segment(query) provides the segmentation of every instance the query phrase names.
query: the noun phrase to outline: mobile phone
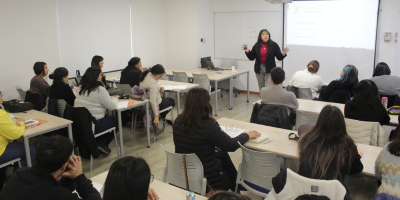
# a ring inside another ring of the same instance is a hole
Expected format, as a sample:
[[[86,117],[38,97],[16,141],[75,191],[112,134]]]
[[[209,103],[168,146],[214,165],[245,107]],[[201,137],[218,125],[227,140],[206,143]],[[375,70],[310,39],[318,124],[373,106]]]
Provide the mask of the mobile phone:
[[[244,50],[247,50],[247,45],[245,44]]]

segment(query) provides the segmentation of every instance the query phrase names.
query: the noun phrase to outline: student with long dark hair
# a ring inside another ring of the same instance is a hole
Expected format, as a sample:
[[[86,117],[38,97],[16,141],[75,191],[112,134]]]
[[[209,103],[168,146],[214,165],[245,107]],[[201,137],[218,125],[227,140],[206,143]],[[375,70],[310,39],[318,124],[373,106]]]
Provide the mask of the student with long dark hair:
[[[249,139],[258,137],[260,135],[255,131],[250,131],[246,133],[243,133],[233,139],[223,131],[217,121],[212,116],[212,108],[210,104],[210,96],[207,90],[199,88],[195,88],[188,92],[183,112],[175,120],[173,127],[173,137],[176,153],[195,153],[199,158],[202,163],[204,170],[204,174],[211,187],[215,190],[235,190],[235,185],[237,176],[237,172],[231,160],[227,151],[233,152],[240,148],[238,141],[242,144],[245,144]]]
[[[49,70],[46,63],[44,62],[36,62],[34,65],[33,70],[34,68],[35,76],[31,79],[30,86],[30,90],[29,90],[31,94],[40,94],[44,96],[46,98],[49,96],[50,86],[44,78],[45,77],[48,75]]]
[[[380,96],[379,95],[378,90],[374,82],[370,80],[363,80],[353,88],[355,94],[352,100],[350,100],[345,104],[345,108],[344,112],[346,118],[348,118],[362,121],[366,121],[379,122],[381,125],[386,124],[391,120],[386,110],[383,106],[380,100]]]
[[[300,88],[310,88],[312,92],[313,98],[316,98],[316,93],[321,89],[324,84],[324,83],[321,77],[316,73],[318,72],[320,67],[320,63],[316,60],[311,60],[307,65],[306,69],[302,71],[297,71],[293,76],[289,83],[289,85],[291,85]]]
[[[68,77],[69,73],[67,69],[63,67],[59,67],[51,74],[49,76],[50,79],[53,79],[53,83],[51,87],[50,88],[50,94],[49,98],[52,99],[64,99],[69,105],[74,106],[74,102],[76,98],[72,90],[69,86]]]
[[[145,160],[141,158],[136,158],[131,156],[127,156],[114,162],[111,166],[109,171],[104,185],[104,189],[103,200],[136,200],[159,199],[155,191],[148,186],[154,180],[154,176],[150,173],[150,169],[148,165]]]
[[[385,145],[382,149],[375,163],[375,174],[378,179],[382,182],[378,189],[378,193],[387,193],[394,196],[400,198],[399,188],[400,184],[400,133],[395,140]]]
[[[92,116],[96,118],[95,125],[95,134],[97,134],[114,127],[116,128],[116,132],[118,132],[118,118],[116,117],[106,115],[106,110],[115,110],[117,106],[118,102],[118,98],[114,96],[115,97],[110,97],[101,80],[101,69],[98,67],[89,67],[86,71],[82,78],[78,89],[79,93],[76,98],[74,107],[84,107],[88,109]],[[110,132],[96,138],[97,144],[101,153],[107,155],[111,154],[111,148],[110,150],[109,145],[114,138],[114,134]]]
[[[323,86],[321,89],[320,93],[319,100],[326,101],[328,100],[333,91],[338,90],[346,90],[350,92],[351,96],[355,96],[354,95],[353,87],[357,85],[359,81],[358,78],[358,71],[356,67],[352,65],[346,65],[342,71],[341,70],[340,78],[331,82],[330,82],[328,86]]]
[[[139,57],[134,57],[132,58],[131,58],[126,67],[121,73],[120,84],[128,84],[132,87],[136,85],[139,86],[140,81],[139,80],[140,77],[143,71],[141,60]]]
[[[102,71],[104,64],[104,58],[102,56],[96,55],[92,58],[91,65],[93,67],[99,67]],[[101,72],[102,76],[101,81],[107,90],[111,88],[110,87],[107,83],[106,80],[106,76],[102,73]]]
[[[391,71],[389,67],[386,63],[382,62],[381,62],[376,65],[373,75],[373,77],[369,80],[373,81],[376,85],[380,94],[391,95],[400,95],[400,77],[392,75],[390,75]]]
[[[319,115],[316,125],[307,133],[301,136],[298,143],[299,161],[299,175],[314,179],[320,179],[331,180],[336,179],[343,183],[345,175],[351,175],[361,172],[363,168],[357,148],[354,142],[347,133],[343,114],[339,108],[329,105],[324,107]]]
[[[260,92],[263,87],[269,87],[273,85],[270,80],[271,76],[270,73],[272,69],[276,66],[275,57],[279,60],[283,60],[287,56],[287,52],[290,51],[288,47],[284,48],[282,52],[281,51],[279,45],[271,39],[271,35],[269,31],[265,29],[263,29],[259,32],[257,41],[250,51],[250,50],[246,45],[242,45],[242,49],[245,53],[249,60],[256,60],[254,67],[254,69],[258,83]]]
[[[159,115],[159,111],[171,106],[175,107],[175,101],[171,98],[161,97],[160,93],[164,92],[164,88],[159,86],[158,82],[162,77],[165,73],[164,67],[162,65],[158,64],[157,64],[142,73],[139,79],[140,83],[140,87],[141,87],[150,91],[150,102],[152,110],[154,115],[154,119],[153,124],[157,126],[159,125],[159,117],[164,120],[165,120],[166,115],[170,112],[164,112]],[[173,122],[168,122],[171,123]]]

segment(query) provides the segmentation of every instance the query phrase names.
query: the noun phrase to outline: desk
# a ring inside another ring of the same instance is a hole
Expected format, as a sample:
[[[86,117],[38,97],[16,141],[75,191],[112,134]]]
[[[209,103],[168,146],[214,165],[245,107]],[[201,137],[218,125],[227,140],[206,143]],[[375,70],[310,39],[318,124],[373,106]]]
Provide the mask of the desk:
[[[327,105],[330,105],[338,107],[343,113],[344,115],[344,112],[345,104],[334,103],[330,102],[318,101],[302,99],[297,99],[299,103],[299,106],[298,110],[301,111],[313,113],[317,113],[319,114],[323,108],[324,107]],[[390,122],[389,123],[396,126],[399,125],[398,120],[398,116],[396,115],[390,115],[389,113],[390,118]],[[255,105],[255,103],[261,103],[261,99],[257,101],[252,104]]]
[[[150,187],[153,188],[161,200],[167,200],[186,199],[186,195],[187,191],[160,181],[156,180],[154,180]],[[106,178],[108,174],[108,171],[107,171],[92,178],[91,177],[92,182],[93,182],[104,185]],[[207,198],[196,194],[195,195],[196,200],[207,200]]]
[[[268,135],[270,139],[274,141],[264,145],[263,143],[258,144],[250,142],[248,142],[244,145],[248,148],[255,149],[261,151],[266,151],[274,153],[280,156],[285,158],[296,159],[298,158],[297,146],[298,142],[288,139],[288,134],[296,131],[287,130],[278,128],[255,124],[247,122],[240,121],[224,118],[217,120],[221,126],[231,126],[233,123],[236,127],[240,128],[244,127],[245,131],[256,130],[263,134]],[[359,152],[363,152],[364,154],[361,160],[364,166],[362,173],[363,174],[371,177],[375,177],[375,161],[379,154],[382,148],[363,144],[356,143]]]
[[[42,112],[34,110],[30,110],[25,113],[10,113],[14,116],[24,118],[25,120],[32,119],[41,119],[49,122],[47,122],[35,127],[30,129],[30,128],[26,129],[23,135],[24,139],[25,150],[27,162],[28,167],[32,167],[32,163],[30,155],[29,144],[29,138],[44,134],[53,131],[68,127],[68,132],[69,138],[73,143],[72,128],[72,121],[61,118]]]
[[[165,85],[175,85],[180,86],[178,85],[186,86],[186,89],[182,90],[168,90],[168,92],[176,93],[177,95],[177,117],[180,113],[180,93],[184,93],[190,90],[191,89],[196,88],[200,85],[199,84],[195,84],[179,82],[163,80],[159,80],[159,84],[162,88]],[[174,120],[172,119],[171,119],[172,121]],[[167,91],[166,89],[165,91]]]

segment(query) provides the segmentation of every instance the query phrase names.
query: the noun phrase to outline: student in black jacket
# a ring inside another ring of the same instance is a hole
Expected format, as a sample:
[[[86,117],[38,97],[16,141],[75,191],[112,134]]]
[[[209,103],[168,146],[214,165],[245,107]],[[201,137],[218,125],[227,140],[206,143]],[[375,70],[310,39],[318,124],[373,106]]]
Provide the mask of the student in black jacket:
[[[64,99],[69,105],[74,106],[74,102],[76,97],[73,92],[69,85],[68,80],[68,75],[69,73],[67,69],[63,67],[59,67],[51,74],[49,76],[50,79],[53,79],[53,83],[51,87],[50,88],[50,93],[49,98],[52,99]]]
[[[327,85],[322,86],[320,93],[319,100],[323,101],[327,101],[329,98],[333,91],[340,90],[346,90],[350,92],[351,96],[355,95],[352,88],[358,84],[358,71],[356,67],[352,65],[346,65],[342,71],[341,70],[340,78],[329,83],[328,87]]]
[[[249,139],[258,137],[260,135],[255,131],[250,131],[246,133],[243,133],[233,139],[223,131],[217,121],[212,118],[212,108],[210,104],[210,96],[208,91],[204,89],[196,88],[188,92],[184,110],[175,121],[173,127],[173,137],[176,153],[195,153],[202,163],[204,170],[204,174],[211,187],[215,190],[235,190],[235,185],[237,174],[237,172],[231,160],[227,151],[235,151],[240,147],[238,141],[242,144],[246,143]]]
[[[91,65],[93,67],[101,67],[99,68],[103,69],[104,63],[104,58],[102,56],[96,55],[92,58]],[[101,81],[104,85],[107,90],[109,90],[111,87],[107,84],[106,80],[106,76],[102,73],[102,76]]]
[[[272,68],[276,67],[275,56],[279,60],[283,60],[287,55],[289,48],[286,47],[281,53],[280,48],[271,38],[271,35],[269,31],[263,28],[259,33],[257,41],[250,51],[246,45],[243,45],[241,49],[245,51],[245,53],[249,60],[253,60],[256,59],[255,66],[254,64],[254,69],[258,83],[260,92],[263,87],[269,87],[273,85],[270,80],[271,76],[270,72],[271,72]]]
[[[139,78],[143,71],[141,60],[139,57],[132,57],[128,63],[128,65],[121,73],[120,84],[128,84],[132,87],[136,85],[139,86],[140,80],[139,82]]]
[[[374,82],[370,80],[363,80],[353,88],[355,94],[352,100],[350,100],[345,104],[345,108],[344,112],[346,118],[348,118],[363,121],[367,121],[378,122],[382,125],[389,123],[390,119],[389,115],[385,108],[382,104],[380,100],[380,96],[378,92],[378,88]]]
[[[35,200],[76,200],[80,199],[87,200],[101,200],[100,194],[98,192],[93,186],[91,181],[82,173],[82,162],[79,156],[71,156],[73,148],[73,144],[68,140],[70,139],[60,136],[44,137],[38,144],[35,155],[32,168],[25,168],[17,170],[4,187],[0,194],[0,200],[20,200],[24,199]],[[60,181],[56,181],[56,177],[60,176],[62,177]],[[78,194],[71,192],[76,190]]]

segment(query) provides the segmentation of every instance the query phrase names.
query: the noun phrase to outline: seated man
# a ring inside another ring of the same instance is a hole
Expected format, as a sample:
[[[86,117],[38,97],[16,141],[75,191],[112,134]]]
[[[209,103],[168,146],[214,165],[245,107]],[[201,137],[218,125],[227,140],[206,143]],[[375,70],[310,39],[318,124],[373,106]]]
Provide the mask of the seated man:
[[[294,93],[284,90],[282,84],[285,79],[286,79],[284,70],[280,67],[276,67],[271,70],[271,80],[273,84],[274,85],[270,87],[266,87],[262,88],[260,93],[261,99],[261,103],[265,104],[282,105],[292,109],[297,110],[299,106],[299,104]],[[288,109],[288,114],[290,114],[290,112]]]
[[[73,146],[69,139],[61,136],[44,137],[39,143],[37,147],[32,168],[24,168],[17,170],[3,188],[0,194],[0,200],[19,200],[23,199],[36,200],[76,200],[80,199],[101,200],[99,192],[93,187],[92,183],[82,172],[82,163],[80,157],[75,156],[71,156],[73,150]],[[57,182],[55,178],[62,176],[61,180]],[[71,192],[76,189],[77,194]]]

